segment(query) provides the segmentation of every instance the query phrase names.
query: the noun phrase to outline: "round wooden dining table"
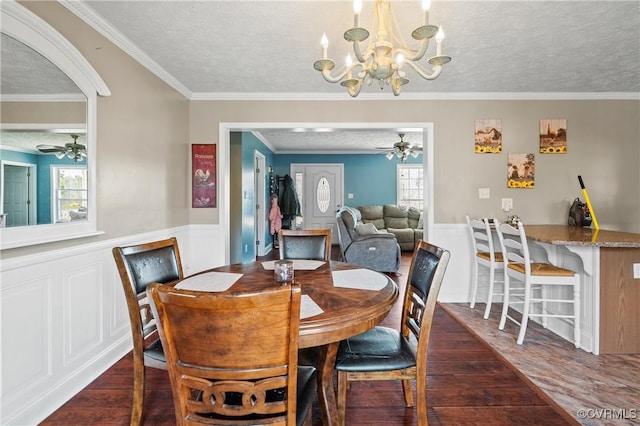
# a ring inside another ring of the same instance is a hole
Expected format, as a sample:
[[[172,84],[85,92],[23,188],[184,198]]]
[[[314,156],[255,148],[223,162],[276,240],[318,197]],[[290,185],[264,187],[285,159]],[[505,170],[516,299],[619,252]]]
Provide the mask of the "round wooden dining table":
[[[294,281],[300,284],[302,292],[299,348],[318,348],[317,366],[318,370],[318,399],[323,425],[338,425],[336,397],[333,382],[333,373],[337,351],[340,341],[372,328],[385,318],[398,296],[398,286],[386,275],[354,265],[335,261],[328,262],[296,260],[294,264]],[[273,261],[228,265],[200,272],[184,279],[176,285],[183,288],[199,289],[185,284],[198,279],[202,282],[214,277],[224,278],[228,281],[217,288],[208,287],[208,291],[254,291],[280,284],[274,280]]]

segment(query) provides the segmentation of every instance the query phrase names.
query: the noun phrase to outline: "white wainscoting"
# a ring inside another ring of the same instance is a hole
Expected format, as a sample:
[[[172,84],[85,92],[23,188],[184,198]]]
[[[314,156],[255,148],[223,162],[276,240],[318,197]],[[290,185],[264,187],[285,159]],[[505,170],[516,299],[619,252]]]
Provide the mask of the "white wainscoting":
[[[448,303],[462,303],[470,301],[471,289],[471,242],[466,223],[464,224],[434,224],[434,235],[429,240],[430,243],[441,247],[450,251],[451,255],[439,296],[438,301]],[[479,292],[477,300],[486,300],[486,292],[483,293]]]
[[[175,236],[179,241],[185,275],[224,264],[223,234],[218,225],[192,225],[93,243],[5,260],[0,263],[1,335],[2,359],[1,398],[2,402],[0,425],[36,425],[131,350],[129,319],[122,287],[111,251],[112,247],[123,246]]]
[[[129,321],[121,284],[111,252],[112,247],[123,246],[175,236],[179,241],[184,270],[186,275],[224,264],[225,252],[223,231],[219,225],[192,225],[103,241],[6,260],[0,263],[1,332],[2,362],[1,410],[0,425],[35,425],[44,419],[131,350]],[[470,244],[466,225],[435,225],[432,243],[451,251],[451,258],[439,299],[444,302],[464,302],[468,300],[470,280]]]

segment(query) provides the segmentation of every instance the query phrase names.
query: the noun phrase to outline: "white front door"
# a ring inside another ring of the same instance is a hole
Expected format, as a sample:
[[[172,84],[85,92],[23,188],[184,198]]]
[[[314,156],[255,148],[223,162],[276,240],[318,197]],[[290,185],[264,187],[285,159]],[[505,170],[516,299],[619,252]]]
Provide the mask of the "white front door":
[[[343,206],[343,178],[344,164],[291,164],[291,170],[292,176],[295,183],[301,207],[303,229],[332,229],[332,242],[337,242],[336,225],[336,212]]]

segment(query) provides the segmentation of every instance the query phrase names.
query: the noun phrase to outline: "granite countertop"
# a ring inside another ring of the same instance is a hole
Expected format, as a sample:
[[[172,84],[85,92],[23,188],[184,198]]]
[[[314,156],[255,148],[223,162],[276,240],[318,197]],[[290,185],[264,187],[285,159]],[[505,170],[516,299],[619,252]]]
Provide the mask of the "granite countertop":
[[[629,248],[640,248],[640,234],[624,232],[604,230],[602,229],[598,230],[565,225],[525,225],[525,230],[527,238],[531,240],[545,243],[569,245]]]

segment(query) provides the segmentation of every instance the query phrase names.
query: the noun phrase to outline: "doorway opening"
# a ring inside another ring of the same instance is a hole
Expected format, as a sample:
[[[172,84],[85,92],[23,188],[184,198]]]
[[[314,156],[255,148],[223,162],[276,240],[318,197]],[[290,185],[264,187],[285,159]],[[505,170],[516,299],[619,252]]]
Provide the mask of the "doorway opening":
[[[219,193],[218,197],[220,211],[219,220],[220,227],[223,231],[223,244],[225,248],[225,263],[229,264],[230,254],[230,241],[232,237],[230,230],[230,219],[231,215],[230,196],[231,187],[230,174],[230,144],[231,132],[248,132],[258,129],[270,128],[275,129],[291,129],[303,127],[310,129],[321,129],[329,127],[337,130],[344,129],[369,129],[373,127],[382,129],[411,128],[423,128],[423,166],[424,172],[423,199],[425,204],[423,212],[425,239],[433,234],[434,212],[433,198],[434,186],[434,124],[429,122],[417,122],[363,123],[354,122],[348,123],[325,123],[273,122],[262,123],[258,122],[220,122],[219,127],[219,164],[220,168],[219,175]]]

